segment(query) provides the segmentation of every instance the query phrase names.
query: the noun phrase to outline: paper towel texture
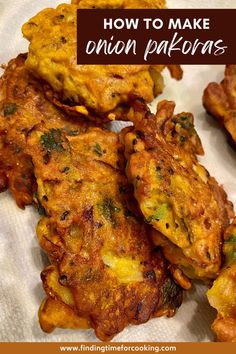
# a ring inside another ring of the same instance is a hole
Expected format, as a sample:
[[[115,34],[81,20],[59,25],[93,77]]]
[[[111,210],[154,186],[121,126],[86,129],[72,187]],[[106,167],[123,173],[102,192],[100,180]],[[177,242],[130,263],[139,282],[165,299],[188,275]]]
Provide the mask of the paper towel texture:
[[[19,210],[8,192],[0,195],[0,267],[1,271],[0,280],[0,341],[62,341],[66,342],[75,341],[97,341],[92,331],[77,331],[57,330],[49,335],[42,332],[38,323],[37,312],[44,295],[40,279],[40,273],[47,263],[47,258],[39,248],[35,234],[35,229],[38,219],[37,214],[31,206],[24,211]],[[204,111],[201,101],[203,90],[210,81],[220,81],[223,77],[224,66],[184,66],[184,79],[180,82],[176,82],[165,75],[166,88],[162,96],[157,99],[170,99],[176,101],[176,112],[189,111],[194,114],[196,126],[203,143],[206,154],[201,161],[225,188],[231,200],[236,204],[236,186],[235,182],[236,160],[236,154],[226,142],[227,138],[216,123]],[[210,327],[216,313],[208,304],[205,294],[206,288],[200,284],[195,284],[192,290],[185,295],[184,303],[174,318],[170,319],[162,318],[153,320],[142,326],[127,328],[113,340],[127,342],[132,341],[177,341],[181,342],[190,341],[205,341],[214,340]],[[53,7],[63,1],[47,0],[0,0],[0,62],[5,63],[19,53],[27,51],[28,43],[21,37],[21,25],[40,10],[46,7]],[[169,0],[167,5],[171,8],[212,7],[225,7],[236,8],[236,0],[225,1],[221,0]],[[122,123],[114,123],[112,128],[118,129],[122,127]],[[156,102],[152,103],[152,109],[155,110]]]

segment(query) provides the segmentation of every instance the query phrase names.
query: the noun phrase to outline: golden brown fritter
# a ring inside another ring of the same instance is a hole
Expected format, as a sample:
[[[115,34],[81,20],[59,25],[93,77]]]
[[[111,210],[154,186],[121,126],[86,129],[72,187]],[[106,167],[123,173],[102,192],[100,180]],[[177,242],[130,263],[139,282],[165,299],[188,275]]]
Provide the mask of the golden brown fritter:
[[[94,120],[98,120],[102,123],[109,120],[120,119],[125,120],[129,111],[130,105],[129,106],[130,97],[134,95],[142,98],[147,102],[151,102],[155,96],[162,92],[163,88],[163,79],[161,73],[165,66],[161,65],[157,65],[150,67],[150,65],[77,65],[76,56],[76,17],[78,5],[61,4],[55,9],[45,9],[27,22],[23,27],[23,34],[30,42],[28,58],[26,62],[26,66],[33,74],[42,79],[50,85],[46,89],[48,96],[51,100],[69,113],[75,115],[82,115]],[[180,67],[172,65],[168,67],[172,75],[177,79],[182,79],[182,71]],[[79,5],[84,6],[82,1]]]
[[[148,227],[143,224],[132,197],[132,190],[125,175],[123,148],[117,134],[91,126],[83,121],[72,121],[45,99],[41,83],[31,77],[24,66],[25,54],[10,62],[1,81],[1,154],[5,157],[1,162],[1,170],[20,207],[34,200],[45,215],[40,221],[37,232],[40,243],[51,259],[52,263],[41,275],[47,296],[39,311],[40,323],[44,331],[51,332],[55,327],[68,328],[84,328],[93,327],[99,339],[109,339],[130,323],[138,324],[146,322],[150,318],[163,315],[172,316],[180,305],[182,300],[182,292],[172,279],[168,271],[166,262],[159,251],[154,251],[149,236]],[[23,180],[22,185],[15,183],[18,177]],[[29,174],[32,178],[25,183],[25,179]],[[27,157],[26,162],[21,156]]]
[[[55,128],[59,127],[68,133],[68,135],[74,134],[87,128],[88,124],[81,121],[72,121],[62,112],[55,107],[45,98],[41,83],[34,79],[30,73],[26,70],[24,64],[26,59],[26,55],[20,55],[15,59],[11,60],[6,69],[4,74],[0,80],[0,191],[5,190],[8,186],[19,207],[24,208],[24,206],[32,203],[33,199],[33,195],[36,190],[35,180],[31,158],[25,153],[26,141],[27,136],[34,126],[43,122],[49,128]]]
[[[222,234],[232,215],[232,204],[228,202],[227,197],[224,191],[197,160],[196,154],[203,153],[202,147],[193,125],[193,116],[189,113],[184,113],[174,116],[174,102],[163,101],[158,104],[156,115],[151,114],[147,109],[143,111],[142,103],[136,107],[135,127],[123,132],[126,149],[126,156],[128,160],[127,172],[130,182],[134,185],[135,196],[146,221],[158,231],[153,237],[155,243],[162,246],[166,257],[169,261],[183,270],[185,274],[191,277],[206,278],[213,278],[217,276],[221,265],[221,248]]]
[[[224,126],[230,135],[234,143],[236,144],[236,65],[227,65],[225,71],[225,76],[222,82],[218,84],[214,82],[209,84],[207,88],[205,89],[203,97],[203,102],[204,106],[209,113],[223,126]]]
[[[82,316],[94,328],[97,336],[102,340],[108,340],[121,331],[130,323],[137,324],[144,323],[152,317],[163,315],[172,316],[182,301],[181,290],[170,277],[160,251],[153,252],[149,237],[148,228],[136,212],[131,189],[125,175],[123,149],[117,134],[97,128],[88,128],[87,132],[69,138],[61,130],[48,130],[42,125],[36,127],[27,137],[28,150],[33,162],[38,188],[38,198],[47,215],[40,220],[37,232],[40,244],[48,254],[52,262],[58,268],[60,284],[69,289],[73,299],[73,303],[63,300],[79,317],[79,324]],[[56,320],[51,322],[51,311],[47,319],[45,303],[39,312],[42,329],[51,331],[55,325],[65,328],[67,325]],[[45,280],[48,270],[42,274],[48,297],[52,293]],[[56,133],[57,139],[53,139]]]
[[[228,227],[225,233],[225,240],[223,250],[225,258],[225,262],[224,267],[219,276],[215,281],[212,288],[208,292],[208,298],[210,303],[218,312],[217,318],[214,322],[212,327],[215,332],[217,336],[217,340],[223,342],[236,342],[236,219],[234,219],[233,223]]]
[[[39,203],[37,196],[37,185],[34,174],[34,168],[31,157],[26,151],[28,134],[39,124],[43,123],[49,128],[56,127],[61,129],[69,135],[73,135],[83,131],[88,127],[88,123],[78,122],[73,122],[45,99],[41,83],[32,78],[32,75],[28,73],[24,66],[26,55],[20,55],[15,59],[11,60],[5,70],[4,74],[0,80],[0,191],[9,188],[18,206],[22,208],[34,202],[38,205],[39,213],[43,211]],[[53,326],[57,326],[71,328],[88,328],[88,321],[79,317],[68,304],[68,289],[64,288],[59,292],[59,287],[58,280],[54,277],[54,281],[49,281],[47,276],[47,284],[50,284],[50,294],[40,309],[42,325],[48,331],[52,330]]]

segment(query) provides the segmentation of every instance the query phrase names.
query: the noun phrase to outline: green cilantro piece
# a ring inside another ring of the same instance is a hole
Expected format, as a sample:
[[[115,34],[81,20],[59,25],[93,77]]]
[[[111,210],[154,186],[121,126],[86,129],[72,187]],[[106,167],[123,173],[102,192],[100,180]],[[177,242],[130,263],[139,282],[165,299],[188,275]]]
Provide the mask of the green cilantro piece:
[[[40,139],[40,142],[44,148],[47,152],[49,154],[54,150],[58,152],[62,152],[64,149],[62,143],[62,137],[61,130],[59,129],[50,129],[50,131],[46,133],[43,134]]]
[[[236,235],[231,235],[229,239],[224,242],[226,243],[236,243]]]
[[[11,115],[13,115],[17,110],[17,105],[14,103],[9,103],[5,105],[4,110],[4,115],[5,117]]]
[[[100,146],[97,142],[93,148],[93,150],[98,156],[102,156],[103,154],[101,146]]]
[[[119,208],[115,206],[113,201],[112,198],[105,198],[101,204],[98,204],[98,207],[103,216],[115,226],[116,225],[115,218],[115,213],[120,212],[120,208]]]
[[[169,205],[165,203],[161,205],[157,210],[154,215],[153,215],[149,218],[149,222],[154,220],[158,221],[163,219],[166,215],[167,209],[168,211]]]

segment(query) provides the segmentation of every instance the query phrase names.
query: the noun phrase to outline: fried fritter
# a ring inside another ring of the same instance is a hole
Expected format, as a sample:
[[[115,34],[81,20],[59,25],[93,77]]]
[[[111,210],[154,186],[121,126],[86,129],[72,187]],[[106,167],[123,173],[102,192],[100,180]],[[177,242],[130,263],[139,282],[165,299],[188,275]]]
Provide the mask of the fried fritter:
[[[42,272],[42,279],[47,296],[39,311],[40,324],[43,330],[50,332],[56,327],[67,328],[83,328],[94,327],[99,339],[109,339],[130,323],[138,324],[145,322],[150,318],[163,315],[172,316],[180,305],[182,300],[182,292],[172,279],[160,251],[154,251],[150,241],[148,227],[143,224],[132,197],[132,190],[125,175],[123,149],[117,134],[100,129],[78,120],[74,121],[61,112],[45,99],[41,83],[30,76],[24,65],[26,56],[21,55],[10,62],[1,81],[1,160],[2,185],[10,188],[19,206],[23,207],[35,201],[45,215],[40,221],[37,233],[41,245],[48,254],[53,264]]]
[[[82,116],[101,122],[117,119],[125,120],[129,111],[130,105],[129,106],[130,97],[134,95],[142,98],[147,102],[151,102],[155,96],[162,92],[163,88],[163,79],[161,73],[165,66],[161,65],[149,66],[151,65],[77,65],[76,58],[76,40],[77,36],[76,31],[77,8],[89,6],[93,6],[89,3],[81,1],[78,6],[66,4],[59,5],[56,9],[45,9],[27,22],[23,27],[23,35],[30,41],[29,54],[26,63],[27,68],[35,75],[49,84],[46,89],[49,98],[57,105],[71,114]],[[168,67],[172,75],[177,79],[182,79],[182,69],[178,66],[170,65]],[[134,6],[133,2],[126,1],[126,8],[130,2],[130,5]],[[107,8],[107,1],[100,4]],[[162,5],[158,0],[156,7]]]
[[[45,97],[41,83],[34,79],[30,73],[25,68],[24,64],[26,59],[26,55],[20,55],[15,59],[11,60],[6,69],[4,74],[0,80],[0,191],[4,191],[8,186],[19,207],[23,208],[33,202],[33,196],[37,189],[36,185],[31,157],[25,153],[27,134],[38,124],[44,122],[48,129],[60,127],[69,135],[74,134],[87,129],[88,123],[81,121],[72,121],[62,112],[55,107]]]
[[[223,80],[220,84],[214,82],[209,84],[207,88],[205,89],[203,97],[203,102],[204,106],[209,113],[227,130],[236,146],[236,65],[227,65],[225,71],[225,76]]]
[[[218,341],[227,342],[236,342],[236,218],[233,222],[226,230],[225,235],[225,240],[223,250],[225,257],[225,262],[224,267],[219,276],[215,281],[212,288],[208,292],[208,298],[210,303],[213,307],[217,309],[218,313],[216,320],[214,322],[212,327],[217,336]]]
[[[153,252],[148,229],[139,216],[132,198],[132,189],[128,183],[124,170],[125,166],[122,145],[117,134],[97,128],[88,128],[87,132],[69,138],[60,130],[55,131],[49,130],[42,124],[31,131],[27,139],[28,150],[33,162],[38,188],[38,198],[47,215],[40,220],[37,232],[40,244],[58,270],[60,284],[70,290],[68,296],[63,302],[73,310],[76,315],[87,320],[101,340],[108,340],[121,331],[130,323],[137,324],[147,322],[149,318],[163,315],[172,316],[182,301],[182,293],[179,286],[172,280],[160,251]],[[40,322],[43,329],[51,331],[55,325],[66,328],[65,321],[51,320],[51,307],[49,307],[49,318],[47,314],[47,299],[40,311]],[[53,292],[48,279],[48,269],[42,276],[47,294],[50,298]],[[56,143],[52,135],[57,134]]]
[[[126,156],[128,160],[127,174],[134,187],[135,195],[146,221],[154,227],[158,232],[154,234],[153,239],[155,244],[162,246],[165,255],[170,262],[180,268],[187,276],[195,278],[213,278],[217,276],[221,265],[221,245],[223,233],[229,222],[229,218],[233,216],[232,205],[228,200],[224,191],[197,160],[196,154],[202,154],[203,150],[193,125],[193,116],[189,113],[183,113],[173,116],[175,104],[167,101],[163,101],[158,104],[156,115],[151,114],[141,103],[136,109],[135,127],[126,129],[123,133],[126,149]]]

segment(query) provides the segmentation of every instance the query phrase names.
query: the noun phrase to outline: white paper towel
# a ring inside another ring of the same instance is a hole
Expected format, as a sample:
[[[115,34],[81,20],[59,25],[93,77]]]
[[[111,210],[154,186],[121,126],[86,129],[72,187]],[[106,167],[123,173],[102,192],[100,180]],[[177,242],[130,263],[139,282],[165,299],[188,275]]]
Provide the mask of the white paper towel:
[[[37,316],[38,308],[44,295],[40,279],[40,272],[47,263],[47,258],[39,248],[35,234],[35,227],[38,220],[38,214],[29,206],[24,212],[18,209],[8,192],[6,193],[0,195],[0,267],[1,271],[0,280],[0,341],[39,341],[46,342],[97,341],[92,331],[78,331],[56,330],[52,335],[44,334],[39,327]],[[207,115],[202,107],[201,100],[203,90],[210,81],[220,81],[223,76],[224,66],[198,66],[183,66],[184,72],[184,78],[181,83],[170,79],[167,73],[165,75],[166,89],[159,99],[164,98],[176,101],[176,112],[189,111],[195,115],[195,123],[205,149],[206,155],[202,160],[203,163],[217,180],[223,184],[231,200],[236,204],[236,187],[234,175],[236,170],[236,154],[226,142],[226,137],[214,120]],[[208,304],[205,294],[206,288],[200,284],[195,284],[193,289],[185,295],[184,303],[174,318],[170,319],[162,318],[153,320],[144,325],[138,326],[131,326],[118,335],[114,340],[123,342],[138,341],[175,341],[179,342],[194,341],[205,341],[214,340],[210,327],[216,313]],[[62,2],[53,0],[0,0],[0,62],[5,63],[19,53],[27,51],[28,43],[21,37],[21,25],[40,10],[46,7],[53,7]],[[205,8],[224,7],[236,8],[236,0],[225,1],[221,0],[169,0],[167,5],[171,8],[186,7]],[[119,128],[122,124],[117,124],[115,128]],[[155,109],[156,102],[151,105]]]

